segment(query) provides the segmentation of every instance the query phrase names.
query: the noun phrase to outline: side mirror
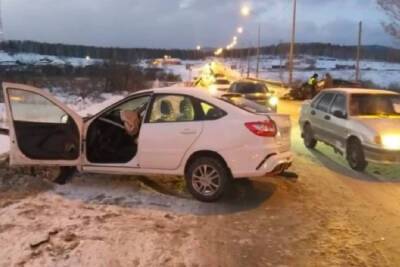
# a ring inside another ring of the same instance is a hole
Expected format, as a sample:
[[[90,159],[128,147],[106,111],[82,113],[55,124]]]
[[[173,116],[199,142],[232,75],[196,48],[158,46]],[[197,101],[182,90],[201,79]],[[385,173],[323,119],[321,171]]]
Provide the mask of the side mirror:
[[[335,110],[337,111],[334,111],[333,115],[338,118],[345,119],[347,119],[347,114],[339,110]]]

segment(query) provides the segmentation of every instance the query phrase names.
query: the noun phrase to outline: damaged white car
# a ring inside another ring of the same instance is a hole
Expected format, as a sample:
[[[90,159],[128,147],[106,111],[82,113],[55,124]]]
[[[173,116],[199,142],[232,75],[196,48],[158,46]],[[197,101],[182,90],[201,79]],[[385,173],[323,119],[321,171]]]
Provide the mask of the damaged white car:
[[[197,89],[185,88],[169,88],[140,91],[108,107],[91,117],[83,118],[45,91],[26,85],[4,83],[3,87],[10,133],[10,164],[28,166],[57,166],[62,170],[57,182],[65,182],[65,177],[75,169],[85,172],[138,175],[155,174],[180,175],[185,177],[188,190],[194,197],[202,201],[216,201],[227,191],[232,178],[261,176],[282,172],[290,166],[293,158],[290,149],[290,120],[287,115],[267,114],[265,108],[250,101],[240,98],[217,99]]]

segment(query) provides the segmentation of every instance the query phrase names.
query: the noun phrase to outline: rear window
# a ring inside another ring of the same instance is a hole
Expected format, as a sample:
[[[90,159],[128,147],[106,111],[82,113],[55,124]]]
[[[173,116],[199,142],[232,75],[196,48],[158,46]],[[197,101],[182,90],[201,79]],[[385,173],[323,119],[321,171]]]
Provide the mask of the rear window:
[[[251,113],[270,113],[274,111],[270,108],[270,107],[257,104],[257,103],[238,96],[225,96],[220,99],[231,104],[237,107],[245,110]]]
[[[221,79],[220,80],[216,80],[215,84],[220,85],[228,85],[231,83],[227,80]]]
[[[266,86],[262,84],[258,83],[237,83],[233,88],[233,92],[236,93],[244,94],[261,93],[265,93],[268,91]]]

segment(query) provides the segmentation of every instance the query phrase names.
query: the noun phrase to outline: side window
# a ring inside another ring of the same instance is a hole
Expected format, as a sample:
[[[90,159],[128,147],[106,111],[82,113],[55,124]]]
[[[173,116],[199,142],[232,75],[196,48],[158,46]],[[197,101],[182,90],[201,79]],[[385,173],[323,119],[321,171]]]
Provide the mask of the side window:
[[[316,106],[316,110],[317,109],[323,112],[328,112],[329,108],[330,105],[334,97],[334,94],[332,93],[328,93],[321,97],[321,99]]]
[[[324,93],[320,93],[322,94],[317,95],[313,101],[312,100],[311,106],[312,108],[316,108],[317,103],[320,101],[321,97],[322,97],[326,94]]]
[[[226,114],[224,111],[219,108],[215,107],[215,106],[205,102],[201,102],[200,100],[200,104],[201,110],[203,114],[203,119],[206,120],[216,120],[225,116]]]
[[[337,94],[335,99],[331,107],[330,112],[332,114],[333,114],[338,111],[340,111],[343,115],[347,114],[346,103],[346,98],[345,96],[341,94]]]
[[[55,104],[50,101],[46,98],[42,96],[35,93],[19,89],[8,89],[9,99],[12,115],[14,121],[33,122],[44,123],[51,123],[66,124],[68,121],[68,117],[66,113],[60,108]]]
[[[195,110],[191,98],[187,96],[173,95],[160,95],[156,96],[152,106],[149,122],[152,123],[172,122],[176,122],[195,121]]]
[[[121,112],[137,112],[137,114],[141,117],[143,116],[147,106],[150,100],[150,96],[143,96],[132,99],[131,99],[115,107],[111,110],[106,112],[102,117],[109,119],[116,122],[120,122],[121,120]]]

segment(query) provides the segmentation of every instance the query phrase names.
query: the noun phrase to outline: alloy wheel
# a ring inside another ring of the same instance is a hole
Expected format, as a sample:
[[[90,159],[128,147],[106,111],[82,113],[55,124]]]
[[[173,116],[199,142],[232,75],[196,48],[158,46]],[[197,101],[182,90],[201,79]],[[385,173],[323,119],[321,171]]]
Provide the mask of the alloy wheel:
[[[192,185],[194,190],[200,194],[205,195],[203,196],[208,196],[212,195],[216,193],[220,187],[220,175],[219,173],[213,166],[204,164],[199,166],[194,170],[192,177]]]

